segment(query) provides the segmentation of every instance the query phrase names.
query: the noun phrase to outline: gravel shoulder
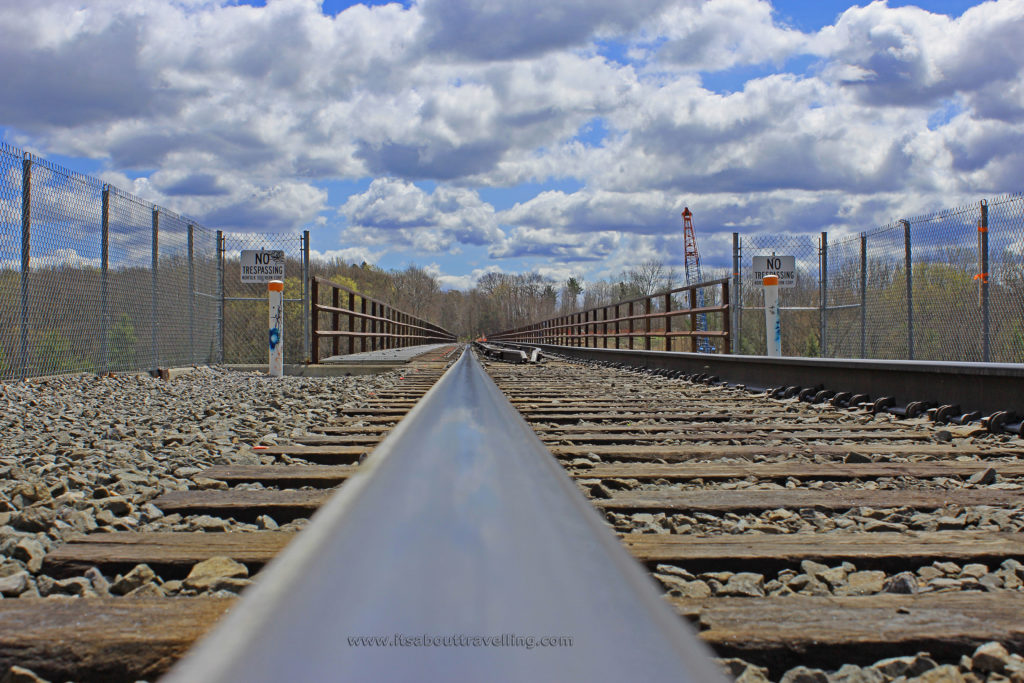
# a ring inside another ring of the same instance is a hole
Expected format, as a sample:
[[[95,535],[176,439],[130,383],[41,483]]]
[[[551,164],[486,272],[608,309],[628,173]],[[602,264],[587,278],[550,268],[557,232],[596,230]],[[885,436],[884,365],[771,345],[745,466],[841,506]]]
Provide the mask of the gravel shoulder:
[[[324,378],[271,377],[204,366],[170,381],[135,374],[110,377],[68,375],[0,385],[0,587],[0,598],[112,595],[183,595],[235,593],[250,582],[238,568],[219,568],[226,581],[165,582],[143,565],[124,576],[105,577],[95,569],[83,576],[57,580],[39,573],[44,554],[73,534],[127,531],[223,531],[302,527],[304,519],[279,526],[272,518],[261,518],[256,525],[205,516],[165,515],[150,502],[165,492],[224,485],[218,482],[191,479],[211,465],[269,464],[274,456],[261,456],[259,449],[306,433],[312,425],[330,421],[346,408],[358,407],[378,391],[399,385],[400,371],[364,376]]]

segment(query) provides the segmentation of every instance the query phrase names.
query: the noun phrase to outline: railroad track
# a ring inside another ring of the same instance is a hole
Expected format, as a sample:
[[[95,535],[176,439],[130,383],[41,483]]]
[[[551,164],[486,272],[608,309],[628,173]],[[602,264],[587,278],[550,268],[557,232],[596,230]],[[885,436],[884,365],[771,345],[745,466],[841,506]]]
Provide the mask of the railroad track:
[[[537,366],[483,361],[500,389],[618,534],[625,548],[653,574],[675,611],[698,627],[701,638],[730,662],[731,675],[749,681],[780,678],[794,667],[868,666],[885,657],[905,657],[857,680],[888,680],[958,663],[985,642],[998,641],[1012,652],[1024,652],[1024,564],[1022,494],[1024,445],[1019,438],[985,434],[973,426],[949,426],[765,397],[640,373],[555,360]],[[2,602],[1,660],[62,680],[133,680],[158,676],[219,617],[234,609],[232,598],[126,599]],[[441,357],[411,365],[401,390],[378,394],[308,437],[263,451],[277,458],[275,465],[214,467],[196,475],[204,489],[167,494],[155,502],[167,515],[209,515],[254,521],[266,515],[280,522],[308,517],[361,467],[360,462],[437,380],[448,363]],[[264,531],[241,533],[122,533],[82,536],[48,554],[44,569],[55,576],[79,576],[97,566],[105,575],[126,574],[144,563],[166,582],[184,582],[199,562],[227,556],[254,574],[292,540],[294,533]],[[1017,660],[1008,658],[1000,673],[1017,677]]]

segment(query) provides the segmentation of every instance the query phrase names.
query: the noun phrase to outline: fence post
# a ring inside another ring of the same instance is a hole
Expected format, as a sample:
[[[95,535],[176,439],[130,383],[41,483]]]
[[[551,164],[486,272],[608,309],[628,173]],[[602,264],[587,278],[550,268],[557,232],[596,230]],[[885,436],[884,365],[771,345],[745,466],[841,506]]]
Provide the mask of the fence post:
[[[347,307],[350,312],[348,316],[348,329],[350,333],[348,347],[348,352],[350,355],[355,353],[355,347],[356,337],[351,333],[355,331],[354,323],[355,319],[353,313],[355,310],[354,293],[348,292]]]
[[[331,305],[335,310],[340,308],[340,290],[335,286],[331,285]],[[331,318],[332,322],[331,329],[334,333],[340,331],[340,313],[336,310],[331,312]],[[340,354],[340,336],[334,334],[331,341],[332,356],[336,356]]]
[[[644,339],[644,350],[651,350],[651,320],[650,316],[652,312],[652,299],[649,295],[645,300],[644,309],[644,315],[646,316],[644,320],[644,330],[645,334]]]
[[[285,347],[284,332],[284,282],[280,280],[273,280],[268,283],[268,336],[269,343],[268,366],[268,376],[277,377],[283,376],[284,354]]]
[[[370,322],[370,333],[374,336],[370,338],[370,350],[375,351],[380,348],[380,340],[377,335],[377,316],[379,314],[376,301],[370,301],[370,314],[375,317]]]
[[[216,232],[217,250],[217,273],[219,300],[217,324],[217,331],[219,355],[219,362],[225,362],[224,355],[225,319],[225,241],[223,231],[219,230]]]
[[[20,282],[21,306],[21,320],[19,356],[21,378],[25,379],[28,375],[29,354],[28,345],[29,319],[29,294],[31,226],[31,172],[32,162],[30,157],[26,155],[23,160],[22,215],[21,264]]]
[[[979,272],[977,277],[979,281],[979,292],[982,323],[982,362],[990,362],[990,328],[989,305],[989,263],[988,240],[988,208],[986,199],[980,201],[980,218],[978,224],[979,258]]]
[[[820,341],[819,356],[823,358],[827,356],[827,339],[828,307],[827,303],[828,289],[828,251],[827,232],[822,231],[820,241],[820,292],[819,297],[820,319]]]
[[[906,302],[907,302],[907,340],[908,348],[907,350],[908,360],[913,360],[915,356],[914,349],[913,308],[913,292],[912,259],[911,226],[909,220],[903,219],[901,222],[904,228],[905,258]]]
[[[689,307],[691,311],[697,307],[697,287],[692,287],[688,290],[689,300]],[[689,317],[691,333],[695,333],[697,330],[697,315],[690,312]],[[690,339],[690,352],[694,353],[698,351],[698,339],[695,334],[691,334]]]
[[[310,282],[309,326],[311,331],[310,350],[310,362],[314,364],[319,363],[319,354],[318,315],[316,307],[319,302],[319,283],[315,279]]]
[[[101,315],[100,319],[101,335],[101,372],[109,373],[109,338],[110,334],[108,304],[109,237],[109,205],[110,191],[108,185],[104,185],[102,191],[101,214]]]
[[[671,301],[672,297],[671,292],[666,293],[664,298],[665,324],[665,351],[672,351],[672,337],[670,335],[672,323],[671,317],[669,314],[672,307]]]
[[[778,277],[774,275],[768,275],[763,278],[764,294],[764,306],[766,325],[766,357],[778,357],[782,355],[781,351],[782,343],[781,338],[780,313],[778,299]]]
[[[151,308],[151,335],[153,370],[159,370],[159,347],[158,324],[158,269],[159,247],[159,208],[154,207],[152,211],[152,249]]]
[[[628,349],[634,350],[635,340],[633,335],[635,331],[634,306],[634,302],[630,301],[627,308],[629,321],[628,320],[629,328],[628,345]]]
[[[867,358],[866,347],[866,313],[867,291],[867,235],[861,232],[860,241],[860,255],[861,259],[860,282],[860,294],[861,298],[860,307],[861,312],[860,329],[860,358]]]
[[[740,323],[741,325],[740,314],[742,300],[741,291],[741,272],[740,268],[741,256],[741,244],[738,232],[733,232],[733,299],[735,300],[733,306],[733,319],[731,343],[731,349],[733,354],[739,354]]]
[[[303,300],[302,304],[303,308],[303,348],[306,364],[310,364],[311,350],[311,333],[310,326],[311,318],[308,314],[310,310],[310,287],[309,283],[310,273],[310,234],[308,230],[304,230],[302,237],[302,257],[303,261],[302,266],[302,275],[303,287],[302,296]]]
[[[360,351],[363,352],[367,351],[367,339],[366,335],[367,329],[367,321],[365,317],[367,314],[367,300],[364,294],[360,296],[361,305],[361,313],[365,316],[361,318],[360,330],[362,334],[360,341]]]
[[[723,317],[723,330],[726,336],[721,352],[724,354],[729,352],[732,347],[731,310],[727,310]],[[729,308],[731,301],[729,281],[722,282],[722,304]]]
[[[191,363],[195,363],[195,287],[194,264],[194,225],[189,222],[187,231],[188,272],[189,306],[189,356]]]

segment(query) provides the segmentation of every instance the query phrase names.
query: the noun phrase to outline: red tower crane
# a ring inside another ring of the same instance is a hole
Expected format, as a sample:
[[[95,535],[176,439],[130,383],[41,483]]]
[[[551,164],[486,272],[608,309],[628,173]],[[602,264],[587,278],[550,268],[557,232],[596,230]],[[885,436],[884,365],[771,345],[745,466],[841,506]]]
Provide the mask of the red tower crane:
[[[693,226],[692,221],[692,212],[685,206],[682,215],[684,238],[684,256],[686,280],[688,286],[699,283],[702,279],[699,253]]]
[[[699,253],[692,221],[692,212],[685,206],[682,215],[684,238],[684,258],[686,281],[686,285],[695,285],[703,281],[701,270]],[[696,350],[703,353],[713,353],[714,349],[708,337],[697,337]],[[696,329],[700,331],[707,331],[707,314],[701,313],[696,316]],[[704,308],[704,294],[702,289],[697,289],[697,307]]]

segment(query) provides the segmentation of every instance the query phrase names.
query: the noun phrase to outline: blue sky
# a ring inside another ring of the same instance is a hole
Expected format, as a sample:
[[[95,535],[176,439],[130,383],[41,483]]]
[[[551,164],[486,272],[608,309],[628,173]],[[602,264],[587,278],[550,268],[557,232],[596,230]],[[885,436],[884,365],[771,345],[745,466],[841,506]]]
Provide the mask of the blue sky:
[[[420,0],[394,4],[299,0],[238,2],[161,0],[132,4],[106,0],[40,0],[29,4],[0,0],[0,61],[14,67],[0,71],[0,135],[4,141],[103,180],[218,229],[294,232],[309,228],[315,253],[397,269],[413,263],[434,271],[446,287],[468,288],[483,273],[536,271],[554,278],[604,279],[652,258],[680,268],[682,258],[681,207],[690,206],[706,267],[727,266],[732,233],[852,234],[898,218],[1020,189],[1024,169],[1023,0],[852,3],[787,0],[520,0]]]

